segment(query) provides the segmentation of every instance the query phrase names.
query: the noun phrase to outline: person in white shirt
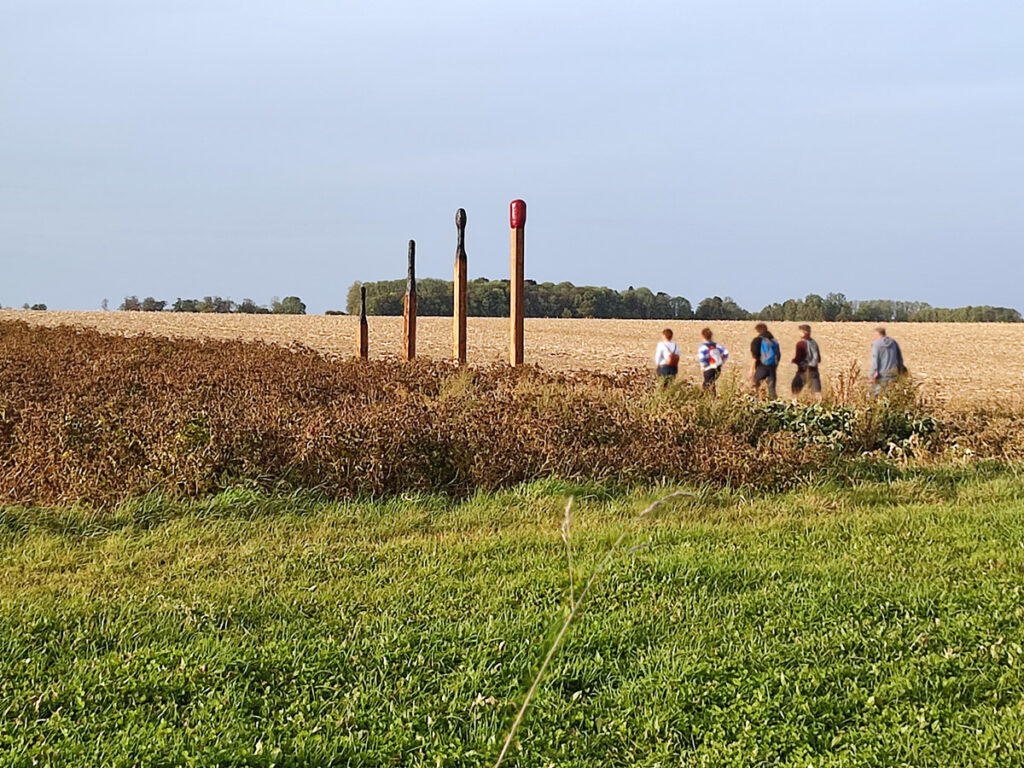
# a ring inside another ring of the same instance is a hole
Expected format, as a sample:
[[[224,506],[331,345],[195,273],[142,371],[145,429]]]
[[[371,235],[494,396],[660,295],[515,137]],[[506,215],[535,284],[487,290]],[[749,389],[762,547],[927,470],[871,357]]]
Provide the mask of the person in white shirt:
[[[668,386],[678,373],[678,366],[680,355],[678,346],[673,340],[673,331],[667,328],[662,331],[662,340],[658,343],[654,359],[659,380],[663,386]]]

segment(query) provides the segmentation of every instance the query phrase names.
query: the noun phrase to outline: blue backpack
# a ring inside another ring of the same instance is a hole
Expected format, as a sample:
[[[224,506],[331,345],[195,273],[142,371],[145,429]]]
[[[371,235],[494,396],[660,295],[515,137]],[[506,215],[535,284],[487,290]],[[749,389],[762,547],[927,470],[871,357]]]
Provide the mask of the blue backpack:
[[[765,337],[761,337],[760,354],[760,364],[767,367],[778,365],[781,355],[780,347],[777,340]]]

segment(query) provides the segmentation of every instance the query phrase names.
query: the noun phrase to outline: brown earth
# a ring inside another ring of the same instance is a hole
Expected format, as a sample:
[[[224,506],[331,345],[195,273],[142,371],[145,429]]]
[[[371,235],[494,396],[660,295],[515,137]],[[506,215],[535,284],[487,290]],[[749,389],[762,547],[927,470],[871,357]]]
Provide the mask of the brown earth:
[[[901,343],[908,366],[926,394],[943,404],[958,406],[988,405],[1015,409],[1024,404],[1020,385],[1024,380],[1024,324],[914,324],[889,324],[889,333]],[[0,319],[17,319],[44,325],[79,325],[118,335],[152,334],[172,337],[259,340],[286,345],[300,343],[335,358],[354,355],[356,321],[355,317],[218,315],[126,312],[43,312],[7,310],[0,312]],[[618,370],[650,365],[661,328],[672,327],[685,355],[695,355],[703,321],[526,319],[526,361],[554,369]],[[823,352],[823,373],[826,383],[856,363],[866,375],[873,325],[861,323],[816,323],[814,332]],[[470,363],[492,363],[507,356],[508,321],[500,318],[470,318],[468,331]],[[732,376],[745,375],[749,362],[748,344],[753,335],[752,321],[710,322],[718,340],[730,350]],[[451,355],[451,319],[430,317],[419,320],[419,351],[422,356],[441,359]],[[373,317],[369,321],[372,358],[394,358],[400,353],[401,317]],[[788,360],[798,337],[797,323],[771,323],[783,347],[784,360]],[[788,395],[791,366],[783,365],[779,393]],[[697,364],[687,365],[684,356],[681,377],[697,382]]]

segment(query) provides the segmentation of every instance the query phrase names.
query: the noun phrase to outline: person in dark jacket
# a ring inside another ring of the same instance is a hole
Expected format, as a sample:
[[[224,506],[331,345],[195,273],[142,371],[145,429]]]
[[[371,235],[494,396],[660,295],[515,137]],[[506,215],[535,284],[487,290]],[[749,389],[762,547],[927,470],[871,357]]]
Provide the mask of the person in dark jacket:
[[[822,401],[822,387],[819,368],[821,357],[820,349],[817,343],[811,336],[811,327],[805,324],[798,327],[801,332],[801,338],[796,345],[795,356],[791,362],[797,366],[797,371],[792,383],[791,388],[794,399],[798,398],[805,387],[816,396],[818,402]]]
[[[887,335],[886,329],[880,326],[875,329],[875,340],[872,346],[872,358],[870,376],[875,383],[875,391],[878,392],[907,372],[901,350],[897,342]]]
[[[769,399],[776,399],[777,370],[780,357],[780,348],[777,341],[764,323],[759,323],[754,327],[758,335],[751,341],[750,350],[752,359],[750,379],[751,385],[755,390],[759,391],[762,383],[766,383],[767,395]]]

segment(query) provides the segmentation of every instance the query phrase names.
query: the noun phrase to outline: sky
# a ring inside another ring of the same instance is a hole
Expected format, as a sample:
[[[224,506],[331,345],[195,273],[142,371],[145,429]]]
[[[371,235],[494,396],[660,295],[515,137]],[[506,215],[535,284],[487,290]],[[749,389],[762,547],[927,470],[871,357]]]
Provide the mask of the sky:
[[[641,285],[697,301],[708,295],[731,296],[748,309],[813,292],[926,301],[942,306],[990,304],[1024,307],[1024,4],[1017,0],[788,0],[455,2],[304,0],[0,0],[0,305],[44,302],[53,309],[95,309],[133,294],[167,299],[211,295],[268,302],[272,296],[299,295],[313,312],[342,307],[352,281],[403,278],[408,239],[417,240],[419,275],[450,278],[456,241],[454,211],[466,208],[469,278],[509,276],[508,205],[515,197],[527,200],[526,271],[531,280],[624,287]]]

